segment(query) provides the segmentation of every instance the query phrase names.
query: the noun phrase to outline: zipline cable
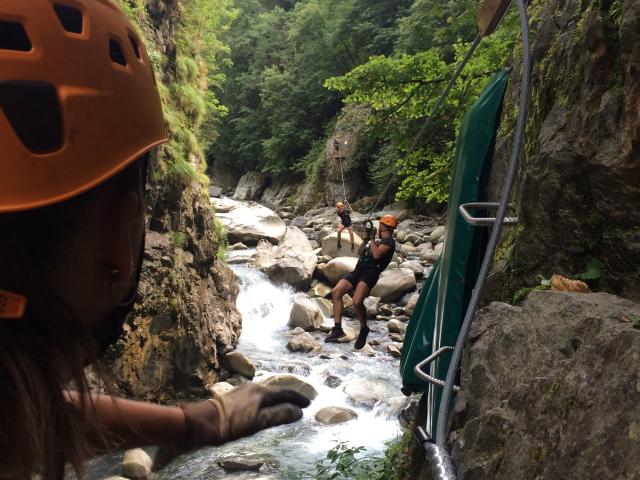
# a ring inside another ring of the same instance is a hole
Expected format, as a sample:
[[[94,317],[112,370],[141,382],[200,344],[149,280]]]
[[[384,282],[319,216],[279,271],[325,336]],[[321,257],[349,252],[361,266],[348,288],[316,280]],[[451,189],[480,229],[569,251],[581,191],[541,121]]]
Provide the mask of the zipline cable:
[[[465,56],[458,65],[441,95],[438,99],[432,110],[425,120],[420,130],[415,136],[406,154],[407,157],[413,153],[417,147],[420,140],[426,133],[430,125],[442,107],[455,83],[457,79],[462,72],[464,68],[473,55],[476,49],[482,40],[482,36],[478,34],[473,41]],[[379,195],[375,203],[369,212],[365,222],[370,221],[372,215],[380,203],[387,195],[397,176],[395,170],[392,176],[385,188]]]
[[[341,175],[343,190],[343,195],[345,203],[348,203],[344,178],[342,162],[342,158],[338,153],[338,158],[340,166]]]
[[[530,96],[531,64],[529,22],[525,0],[518,0],[519,13],[522,32],[523,58],[523,71],[522,76],[519,109],[510,159],[496,216],[482,264],[453,353],[446,377],[439,408],[436,432],[436,446],[441,448],[445,454],[445,461],[450,462],[450,458],[446,452],[446,447],[449,430],[449,419],[452,406],[452,398],[454,383],[458,373],[468,334],[476,313],[480,297],[495,253],[504,219],[506,215],[510,198],[518,167],[519,159],[523,143],[526,124],[527,113]],[[453,477],[440,475],[438,478],[448,479]],[[450,463],[444,470],[452,470]]]

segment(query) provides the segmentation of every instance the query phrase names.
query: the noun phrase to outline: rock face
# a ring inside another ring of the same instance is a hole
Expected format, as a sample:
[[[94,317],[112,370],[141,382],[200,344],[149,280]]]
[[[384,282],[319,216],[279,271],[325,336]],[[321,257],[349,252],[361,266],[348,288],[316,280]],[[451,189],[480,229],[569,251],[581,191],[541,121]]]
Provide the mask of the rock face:
[[[205,385],[215,383],[220,363],[219,353],[234,348],[240,335],[241,319],[235,305],[238,288],[233,273],[216,257],[222,241],[206,187],[202,183],[178,174],[170,174],[157,167],[161,163],[152,154],[147,195],[148,232],[142,268],[138,302],[121,338],[104,360],[112,370],[117,389],[124,395],[147,400],[167,400],[202,395]],[[176,81],[176,31],[184,26],[180,3],[151,0],[142,4],[134,20],[145,25],[139,30],[153,45],[161,64],[156,73],[159,81],[167,85]],[[198,152],[203,144],[186,146],[184,137],[200,139],[199,127],[189,120],[181,124],[182,139],[175,137],[178,147],[159,150],[166,166],[178,160],[170,150],[184,150],[185,159],[196,173],[206,170],[205,157]],[[212,169],[214,179],[235,175],[234,168]],[[202,63],[201,50],[196,47],[193,59],[198,64]],[[168,107],[173,115],[188,114],[179,107]],[[200,93],[205,94],[206,84],[199,75]]]
[[[342,231],[342,240],[341,242],[342,248],[338,249],[337,246],[337,233],[334,232],[322,238],[321,245],[323,256],[328,256],[333,258],[342,257],[350,257],[357,258],[358,256],[357,252],[362,243],[362,240],[354,230],[354,241],[355,247],[354,251],[351,251],[351,245],[348,231]]]
[[[317,258],[313,251],[310,242],[302,231],[296,227],[287,227],[286,232],[283,238],[280,242],[273,258],[273,263],[265,269],[265,272],[272,281],[280,283],[286,283],[293,286],[298,289],[305,289],[310,286],[312,277],[317,265]]]
[[[313,331],[318,329],[323,324],[324,320],[320,307],[312,300],[304,298],[295,298],[292,307],[290,314],[288,325],[293,328],[300,327],[307,331]]]
[[[151,476],[152,461],[148,454],[143,449],[133,449],[125,452],[122,467],[123,475],[131,479],[146,479]]]
[[[170,232],[148,231],[139,292],[140,303],[136,304],[134,314],[125,326],[124,334],[107,355],[107,362],[113,371],[117,387],[126,395],[141,399],[153,401],[192,397],[201,394],[207,384],[213,384],[217,380],[215,372],[221,366],[219,352],[233,349],[237,343],[241,329],[241,318],[235,306],[238,289],[233,272],[216,258],[217,242],[213,227],[213,219],[207,198],[200,196],[189,196],[184,192],[186,205],[173,231],[183,232],[179,235]],[[177,222],[168,212],[162,221],[152,219],[151,228],[163,229],[168,227],[162,222]]]
[[[533,43],[534,85],[526,137],[527,152],[522,158],[514,198],[521,223],[501,249],[503,262],[497,266],[496,293],[508,300],[518,288],[539,284],[538,273],[547,278],[554,272],[568,277],[584,271],[590,258],[597,258],[603,264],[601,285],[609,291],[636,300],[640,300],[640,237],[637,227],[640,223],[640,124],[640,78],[638,74],[640,33],[638,21],[640,9],[638,0],[614,2],[546,0],[539,5],[539,12],[532,16],[532,31],[537,32]],[[519,79],[512,78],[505,101],[505,118],[501,130],[505,134],[498,136],[489,199],[497,197],[511,145],[517,100]]]
[[[235,191],[233,198],[239,200],[256,200],[260,198],[265,187],[266,179],[260,172],[254,171],[250,171],[241,177]]]
[[[358,260],[357,258],[343,257],[338,257],[327,263],[322,272],[325,277],[334,285],[339,281],[341,277],[354,270]]]
[[[291,374],[279,374],[260,380],[259,383],[265,386],[280,388],[285,388],[292,389],[296,391],[307,398],[312,401],[317,397],[318,393],[313,386],[306,382]]]
[[[497,302],[480,311],[472,329],[462,368],[462,391],[456,402],[454,424],[454,455],[462,460],[464,479],[539,479],[578,478],[588,480],[635,478],[638,474],[637,458],[640,453],[640,333],[640,305],[612,295],[538,291],[530,294],[520,308]]]
[[[217,218],[221,221],[228,233],[229,241],[233,243],[240,242],[250,245],[254,245],[261,239],[266,239],[273,243],[277,244],[283,237],[286,231],[286,226],[280,217],[276,213],[264,206],[251,202],[242,203],[238,202],[231,204],[227,211],[222,211],[218,210]],[[222,202],[216,201],[216,206]],[[230,202],[228,200],[225,203],[227,206]]]
[[[380,297],[386,302],[398,300],[404,293],[414,290],[416,287],[416,280],[413,270],[401,268],[395,269],[387,269],[381,274],[378,282],[371,292],[372,296]]]
[[[347,422],[358,417],[358,414],[353,410],[343,407],[326,407],[318,411],[315,416],[315,419],[319,422],[325,425],[332,425]]]

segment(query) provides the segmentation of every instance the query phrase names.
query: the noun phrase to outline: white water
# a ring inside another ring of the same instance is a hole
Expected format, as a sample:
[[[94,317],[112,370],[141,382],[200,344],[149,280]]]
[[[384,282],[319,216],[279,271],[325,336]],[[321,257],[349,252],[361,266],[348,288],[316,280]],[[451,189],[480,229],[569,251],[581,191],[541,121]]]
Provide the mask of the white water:
[[[256,363],[258,368],[257,377],[278,373],[293,373],[313,385],[318,392],[318,396],[306,410],[303,419],[296,423],[261,432],[251,437],[216,448],[206,448],[179,458],[157,475],[157,479],[269,478],[280,479],[314,478],[315,462],[325,458],[326,452],[340,442],[348,442],[352,447],[365,446],[370,453],[383,452],[386,443],[401,434],[396,413],[405,400],[399,390],[398,361],[379,351],[375,357],[368,357],[352,350],[352,345],[324,344],[323,353],[348,353],[348,359],[323,360],[316,354],[296,354],[288,351],[285,346],[289,340],[287,323],[294,293],[291,288],[273,285],[262,273],[247,266],[237,265],[232,267],[237,275],[241,286],[237,304],[243,318],[243,329],[238,348]],[[351,381],[363,379],[373,382],[379,401],[370,409],[354,407],[342,389]],[[228,456],[259,458],[267,463],[260,473],[225,474],[216,462]],[[316,412],[325,406],[346,406],[358,412],[358,418],[349,422],[332,426],[321,425],[313,418]],[[94,461],[88,478],[97,480],[119,473],[121,459],[113,458]],[[370,322],[373,332],[370,337],[386,338],[385,323]],[[343,383],[334,390],[323,383],[328,372],[341,378]]]

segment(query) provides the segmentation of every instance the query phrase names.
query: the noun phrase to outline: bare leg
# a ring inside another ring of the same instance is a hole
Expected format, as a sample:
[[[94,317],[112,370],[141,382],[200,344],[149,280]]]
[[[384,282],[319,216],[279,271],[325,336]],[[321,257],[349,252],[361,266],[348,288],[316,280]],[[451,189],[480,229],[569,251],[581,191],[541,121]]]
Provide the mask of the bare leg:
[[[342,232],[344,229],[345,228],[344,225],[340,224],[338,227],[337,232],[337,242],[339,246],[341,242],[341,236]]]
[[[349,226],[348,229],[350,237],[351,244],[352,250],[355,248],[354,237],[354,231],[353,226]]]
[[[353,305],[358,319],[362,328],[367,326],[367,315],[366,308],[364,305],[364,299],[370,294],[370,289],[368,285],[364,282],[358,282],[353,297]]]
[[[344,309],[343,296],[347,293],[353,289],[353,285],[348,281],[342,278],[332,290],[332,300],[334,317],[334,321],[336,326],[340,326],[341,325],[343,310]]]

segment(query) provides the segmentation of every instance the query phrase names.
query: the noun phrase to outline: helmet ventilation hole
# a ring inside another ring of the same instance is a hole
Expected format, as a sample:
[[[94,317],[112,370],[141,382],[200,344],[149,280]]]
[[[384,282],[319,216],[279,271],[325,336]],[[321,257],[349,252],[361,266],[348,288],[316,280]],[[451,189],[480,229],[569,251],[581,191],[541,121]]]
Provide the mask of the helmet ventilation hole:
[[[109,49],[110,57],[113,62],[123,66],[127,66],[128,64],[120,43],[112,37],[109,41]]]
[[[138,41],[134,35],[130,34],[129,37],[132,47],[136,56],[139,60],[142,60],[141,54]]]
[[[83,30],[83,16],[81,11],[73,7],[57,4],[53,5],[54,10],[60,21],[64,29],[68,32],[76,34],[81,34]]]
[[[48,83],[42,82],[14,81],[0,81],[0,107],[18,137],[27,149],[34,153],[39,154],[49,153],[62,147],[63,140],[61,111],[56,90],[54,86]]]
[[[32,49],[32,44],[22,24],[16,22],[4,21],[0,21],[0,49],[9,50],[28,52]]]

